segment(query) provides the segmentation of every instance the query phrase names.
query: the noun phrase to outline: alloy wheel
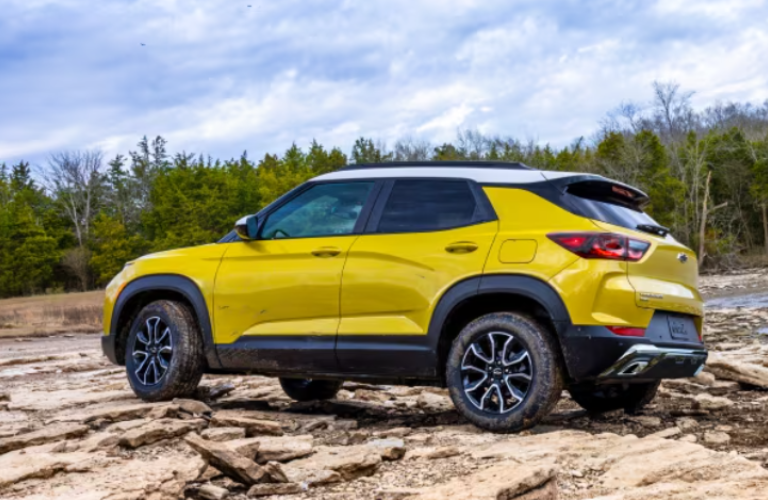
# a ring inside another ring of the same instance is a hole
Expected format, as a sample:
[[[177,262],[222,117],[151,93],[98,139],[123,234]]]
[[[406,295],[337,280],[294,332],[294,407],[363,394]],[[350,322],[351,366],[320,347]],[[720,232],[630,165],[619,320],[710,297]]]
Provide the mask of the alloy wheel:
[[[482,411],[497,414],[504,414],[513,410],[523,402],[530,388],[534,376],[531,358],[525,346],[511,334],[497,331],[484,334],[470,345],[463,356],[461,368],[462,381],[465,394],[474,406]]]
[[[134,373],[139,381],[146,386],[157,385],[167,373],[173,353],[171,328],[160,318],[156,316],[146,320],[137,333],[136,340],[132,354],[137,366]]]

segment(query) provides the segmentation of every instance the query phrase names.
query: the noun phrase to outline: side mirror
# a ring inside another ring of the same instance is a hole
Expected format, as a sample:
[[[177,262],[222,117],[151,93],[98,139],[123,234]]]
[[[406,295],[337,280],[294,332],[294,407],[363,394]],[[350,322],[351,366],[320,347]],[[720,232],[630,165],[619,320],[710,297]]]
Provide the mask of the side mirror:
[[[235,223],[235,231],[242,240],[247,241],[256,240],[258,235],[259,227],[259,218],[255,215],[251,215],[242,218]]]

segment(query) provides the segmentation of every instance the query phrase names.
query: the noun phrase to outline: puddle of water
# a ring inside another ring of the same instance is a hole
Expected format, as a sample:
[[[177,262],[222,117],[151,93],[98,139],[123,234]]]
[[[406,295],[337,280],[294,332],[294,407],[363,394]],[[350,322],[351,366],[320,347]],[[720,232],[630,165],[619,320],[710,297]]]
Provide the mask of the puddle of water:
[[[710,308],[733,308],[740,307],[753,309],[758,308],[768,308],[768,292],[764,292],[762,293],[709,299],[705,301],[705,307]]]

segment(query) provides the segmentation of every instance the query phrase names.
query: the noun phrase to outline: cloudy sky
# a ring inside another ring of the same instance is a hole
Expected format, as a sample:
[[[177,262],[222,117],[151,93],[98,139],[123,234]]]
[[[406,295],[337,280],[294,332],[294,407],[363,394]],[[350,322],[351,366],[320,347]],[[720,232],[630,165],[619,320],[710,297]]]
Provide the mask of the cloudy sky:
[[[0,162],[25,158],[41,164],[52,151],[100,147],[106,154],[125,153],[144,135],[164,135],[171,149],[232,158],[247,149],[252,156],[283,151],[294,141],[303,146],[313,139],[349,150],[354,139],[362,135],[391,142],[405,135],[437,142],[454,138],[459,127],[562,145],[594,131],[605,114],[623,100],[649,101],[652,81],[675,81],[688,90],[695,90],[694,105],[705,106],[720,100],[764,102],[768,97],[768,4],[762,0],[581,0],[345,0],[2,0],[0,19]]]

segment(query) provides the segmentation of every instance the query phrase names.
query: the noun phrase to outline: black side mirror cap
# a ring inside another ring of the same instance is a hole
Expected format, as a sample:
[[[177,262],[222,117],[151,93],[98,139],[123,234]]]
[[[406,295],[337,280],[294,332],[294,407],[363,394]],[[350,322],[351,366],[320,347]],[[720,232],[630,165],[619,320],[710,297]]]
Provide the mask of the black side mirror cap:
[[[260,222],[258,216],[254,215],[250,215],[242,218],[236,222],[235,227],[236,232],[241,239],[247,241],[256,240],[258,237]]]

